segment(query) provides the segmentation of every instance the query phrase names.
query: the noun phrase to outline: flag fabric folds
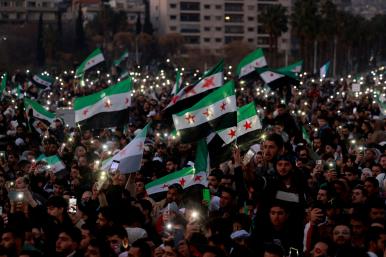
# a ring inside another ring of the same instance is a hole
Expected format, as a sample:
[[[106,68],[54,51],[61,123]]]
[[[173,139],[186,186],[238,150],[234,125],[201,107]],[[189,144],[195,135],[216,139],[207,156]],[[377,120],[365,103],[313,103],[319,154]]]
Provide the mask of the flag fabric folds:
[[[113,61],[114,66],[119,66],[122,62],[123,61],[127,58],[128,58],[129,55],[128,50],[124,50],[126,51],[117,59]]]
[[[310,145],[312,145],[312,144],[309,133],[308,132],[304,126],[302,126],[302,136],[305,141]]]
[[[32,76],[32,80],[38,87],[42,88],[46,88],[49,87],[54,83],[54,79],[52,77],[45,75],[39,74]]]
[[[222,59],[218,64],[208,71],[204,73],[202,78],[198,81],[192,84],[193,85],[186,86],[173,96],[171,101],[165,109],[166,112],[174,114],[183,110],[190,107],[210,92],[215,89],[223,85],[223,75],[224,63]]]
[[[240,78],[245,76],[255,71],[256,68],[262,68],[267,66],[267,63],[262,49],[260,48],[244,57],[238,65],[236,71],[236,75]]]
[[[217,132],[217,133],[223,140],[227,144],[231,143],[237,139],[237,144],[241,143],[240,140],[243,137],[262,128],[261,124],[260,119],[257,114],[255,106],[253,102],[248,104],[241,107],[237,111],[237,125]],[[253,133],[254,138],[256,133]]]
[[[325,78],[327,75],[329,68],[330,62],[328,61],[327,63],[323,65],[320,69],[320,78]]]
[[[105,89],[91,95],[75,98],[74,102],[75,122],[87,128],[106,128],[122,125],[128,120],[128,109],[131,105],[131,98],[132,82],[131,78],[129,78]]]
[[[145,185],[145,188],[148,194],[150,195],[167,191],[169,186],[176,183],[181,185],[184,189],[194,185],[202,185],[206,187],[208,183],[207,180],[207,173],[209,170],[209,161],[207,145],[205,140],[201,140],[197,143],[196,154],[196,158],[193,167],[187,167],[180,170],[167,175],[151,182]]]
[[[176,130],[179,132],[182,142],[189,142],[196,141],[207,136],[211,131],[215,131],[235,126],[237,121],[237,111],[234,82],[229,80],[225,85],[210,93],[190,108],[176,114],[172,115],[173,120]]]
[[[6,88],[7,80],[7,73],[4,73],[4,74],[1,81],[0,90],[0,94],[2,95]]]
[[[55,113],[53,113],[48,111],[41,105],[37,102],[33,100],[26,98],[24,98],[24,105],[28,116],[29,118],[32,112],[32,117],[33,117],[40,120],[45,122],[48,126],[51,122],[52,123],[56,116]]]
[[[113,161],[114,160],[120,162],[118,168],[121,174],[126,174],[138,171],[141,167],[141,163],[143,155],[144,144],[146,137],[149,125],[148,123],[134,139],[115,155],[107,161],[102,164],[101,170],[108,171]]]
[[[82,62],[76,70],[75,75],[76,78],[83,76],[86,71],[91,68],[104,61],[105,60],[103,54],[99,48],[97,48]]]
[[[65,170],[66,166],[65,165],[57,155],[53,155],[53,156],[46,157],[46,156],[39,158],[36,161],[46,162],[48,170],[52,171],[55,175],[56,174]]]
[[[297,76],[294,72],[290,71],[280,71],[272,69],[268,69],[264,68],[266,69],[258,69],[259,74],[262,79],[272,90],[288,85],[299,85],[300,82]]]
[[[297,62],[292,64],[281,68],[277,69],[278,72],[290,72],[297,73],[297,74],[302,72],[303,66],[303,61],[299,61]]]
[[[176,73],[176,80],[172,90],[171,95],[175,95],[180,91],[182,84],[182,79],[180,70],[178,69]]]

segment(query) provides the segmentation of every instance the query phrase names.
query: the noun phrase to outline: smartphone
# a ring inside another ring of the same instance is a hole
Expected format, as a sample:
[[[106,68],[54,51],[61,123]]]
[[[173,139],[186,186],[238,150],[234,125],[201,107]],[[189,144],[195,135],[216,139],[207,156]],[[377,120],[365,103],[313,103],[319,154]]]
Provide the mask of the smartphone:
[[[243,161],[243,165],[247,165],[251,160],[255,154],[255,152],[251,149],[249,149],[247,153],[245,155]]]
[[[111,173],[115,173],[118,169],[120,161],[113,160],[111,164],[109,172]]]
[[[77,199],[75,197],[71,197],[69,200],[69,205],[68,212],[71,214],[75,214],[77,211]]]
[[[5,151],[0,151],[0,157],[1,159],[5,159]]]
[[[322,165],[322,160],[316,160],[316,164],[318,165]]]
[[[208,188],[204,188],[202,192],[203,194],[203,200],[207,201],[209,203],[211,199],[210,192]]]
[[[0,216],[4,215],[3,214],[3,208],[4,207],[0,206]]]
[[[22,192],[15,191],[11,191],[8,193],[8,197],[10,201],[15,201],[22,202],[24,199],[24,193]]]

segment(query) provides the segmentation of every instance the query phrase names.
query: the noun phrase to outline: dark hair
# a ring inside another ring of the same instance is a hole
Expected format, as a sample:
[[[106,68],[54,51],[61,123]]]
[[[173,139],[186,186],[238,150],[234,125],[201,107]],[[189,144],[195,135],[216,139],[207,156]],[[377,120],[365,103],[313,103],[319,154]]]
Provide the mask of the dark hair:
[[[268,135],[265,141],[270,141],[274,142],[276,146],[280,149],[283,148],[284,144],[284,142],[282,136],[281,136],[277,134],[271,134],[269,135]]]
[[[171,189],[176,189],[179,194],[182,194],[183,193],[183,189],[181,185],[177,183],[175,183],[171,185],[167,188],[170,190]]]
[[[78,228],[70,226],[66,226],[59,230],[59,235],[60,233],[64,233],[66,234],[75,242],[79,244],[82,239],[81,231]]]
[[[116,235],[121,239],[127,238],[128,236],[126,231],[122,226],[114,225],[108,229],[106,233],[106,235],[107,237]]]
[[[379,181],[374,177],[367,177],[365,180],[365,182],[370,182],[374,187],[379,188]]]
[[[213,170],[209,173],[209,176],[213,176],[217,178],[215,179],[218,181],[220,181],[224,175],[221,169],[217,169],[217,168]]]
[[[265,247],[265,252],[282,257],[284,256],[284,252],[282,247],[276,244],[267,244]]]
[[[232,188],[226,187],[220,187],[220,192],[222,192],[220,193],[225,192],[231,195],[234,200],[236,197],[236,193]]]
[[[377,241],[382,234],[386,234],[386,231],[383,229],[379,227],[370,227],[365,235],[365,245],[368,249],[370,243],[373,241]]]
[[[188,243],[189,246],[194,246],[200,253],[204,253],[205,250],[208,244],[208,240],[207,239],[203,234],[195,232],[196,233],[193,233]]]
[[[137,240],[132,243],[131,247],[139,248],[140,250],[140,257],[152,257],[152,250],[149,244],[147,243],[146,238],[142,238]]]
[[[212,246],[207,246],[204,251],[204,253],[211,253],[216,257],[225,257],[225,253],[220,249],[218,247]]]
[[[52,196],[47,200],[46,205],[48,207],[53,207],[62,208],[66,209],[68,207],[68,203],[67,202],[63,197],[59,196]]]
[[[150,212],[152,211],[153,207],[150,201],[145,199],[140,199],[136,202],[141,206],[142,209],[147,210]]]

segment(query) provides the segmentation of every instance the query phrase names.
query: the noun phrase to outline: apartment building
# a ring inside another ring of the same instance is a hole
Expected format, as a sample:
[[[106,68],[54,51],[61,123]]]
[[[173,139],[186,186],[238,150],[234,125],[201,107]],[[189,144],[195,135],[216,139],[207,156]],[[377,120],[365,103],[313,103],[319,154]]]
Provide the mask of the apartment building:
[[[145,7],[141,0],[114,0],[104,3],[100,0],[0,0],[0,24],[14,24],[37,21],[42,13],[43,15],[43,19],[47,22],[55,22],[59,11],[61,13],[63,21],[67,21],[74,20],[77,16],[79,6],[80,4],[86,19],[92,19],[95,15],[99,13],[103,4],[109,4],[115,11],[123,11],[127,13],[129,23],[136,23],[137,15],[140,14],[144,17]]]
[[[281,4],[287,8],[290,14],[291,0],[190,0],[150,0],[150,12],[153,25],[157,34],[162,35],[173,33],[179,33],[183,35],[188,46],[195,48],[209,49],[215,52],[220,52],[223,46],[233,41],[243,40],[253,46],[265,48],[268,48],[269,36],[263,32],[259,19],[259,10],[262,10],[266,5]],[[290,34],[288,31],[279,39],[278,44],[279,51],[288,51],[290,48]]]

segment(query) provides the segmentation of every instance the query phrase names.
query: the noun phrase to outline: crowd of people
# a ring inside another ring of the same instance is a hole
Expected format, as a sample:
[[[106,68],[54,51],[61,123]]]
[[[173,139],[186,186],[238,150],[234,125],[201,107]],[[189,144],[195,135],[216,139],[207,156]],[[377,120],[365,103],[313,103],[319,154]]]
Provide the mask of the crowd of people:
[[[110,85],[107,78],[85,86],[76,86],[71,76],[59,75],[60,79],[47,90],[42,90],[27,81],[28,76],[20,72],[13,74],[7,85],[9,92],[14,84],[22,84],[23,95],[4,92],[0,106],[0,256],[13,257],[61,256],[66,257],[125,257],[233,257],[262,256],[266,257],[301,256],[314,257],[353,256],[386,257],[385,207],[386,191],[386,128],[381,97],[386,85],[382,78],[383,68],[357,79],[349,78],[320,80],[305,74],[300,85],[272,91],[257,81],[237,81],[237,106],[254,102],[263,126],[252,155],[233,144],[227,160],[210,168],[207,176],[209,197],[205,197],[205,188],[199,186],[185,189],[178,183],[169,185],[165,194],[148,195],[145,188],[146,183],[181,169],[195,160],[195,144],[181,143],[177,137],[170,135],[173,128],[170,117],[162,112],[171,99],[170,93],[173,82],[173,71],[163,71],[162,75],[143,72],[132,74],[138,83],[133,94],[129,120],[122,127],[106,129],[86,129],[68,126],[62,119],[57,118],[48,126],[41,124],[39,130],[33,130],[23,107],[23,96],[37,99],[49,108],[70,107],[74,97],[98,91]],[[111,173],[105,183],[100,183],[100,162],[122,149],[150,121],[152,121],[145,144],[141,170],[130,174]],[[64,171],[56,172],[37,160],[42,156],[58,155],[66,167]],[[352,83],[360,84],[360,89],[353,90]]]

